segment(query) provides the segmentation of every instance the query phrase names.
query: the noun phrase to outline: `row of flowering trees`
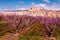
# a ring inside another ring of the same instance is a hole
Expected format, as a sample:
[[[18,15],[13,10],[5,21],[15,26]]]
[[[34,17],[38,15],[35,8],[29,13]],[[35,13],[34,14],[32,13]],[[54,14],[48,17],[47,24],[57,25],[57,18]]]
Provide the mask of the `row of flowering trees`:
[[[38,21],[40,22],[40,26],[41,24],[43,28],[44,27],[46,34],[47,32],[47,37],[51,37],[51,36],[53,33],[56,27],[60,26],[60,18],[58,17],[46,17],[38,16],[34,16],[22,15],[6,15],[1,17],[6,21],[7,24],[15,29],[15,32],[19,32],[22,31],[22,29],[30,27],[30,26]],[[20,30],[21,31],[19,31],[19,30]]]
[[[50,37],[52,33],[58,25],[59,27],[60,25],[60,18],[56,17],[49,18],[47,17],[39,17],[40,21],[40,25],[41,25],[46,29],[45,32],[47,33],[48,37]]]
[[[37,21],[37,19],[36,18],[32,16],[22,15],[5,15],[3,18],[9,26],[13,27],[15,30],[15,32],[18,32],[24,30],[24,29],[29,27],[31,25]]]

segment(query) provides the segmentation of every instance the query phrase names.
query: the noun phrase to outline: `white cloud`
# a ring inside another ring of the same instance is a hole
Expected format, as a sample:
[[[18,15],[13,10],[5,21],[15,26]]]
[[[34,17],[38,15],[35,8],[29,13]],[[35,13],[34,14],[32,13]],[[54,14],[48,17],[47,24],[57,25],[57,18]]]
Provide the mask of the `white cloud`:
[[[27,8],[23,7],[22,8],[18,8],[15,10],[27,10]]]
[[[5,8],[2,10],[6,11],[9,10]]]
[[[50,1],[48,0],[42,0],[48,3],[50,3]]]
[[[55,4],[51,5],[47,5],[46,9],[51,10],[60,10],[60,5],[59,7],[60,4]]]
[[[32,1],[31,5],[35,5],[34,1],[33,3]]]
[[[57,4],[50,5],[44,4],[39,3],[41,4],[36,4],[32,7],[36,7],[42,9],[53,10],[60,10],[60,5],[59,7],[60,4],[57,5]]]
[[[10,11],[14,9],[10,9],[4,8],[3,11]]]
[[[47,6],[46,4],[36,4],[33,6],[30,7],[34,7],[41,8],[41,9]]]
[[[16,6],[16,10],[26,10],[32,7],[36,7],[42,9],[53,10],[60,10],[60,4],[57,4],[55,3],[51,5],[40,3],[41,4],[37,4],[33,2],[32,2],[30,6],[24,6],[20,8],[19,6]],[[18,8],[17,9],[17,7],[18,7]]]
[[[39,6],[46,6],[46,4],[39,4]]]

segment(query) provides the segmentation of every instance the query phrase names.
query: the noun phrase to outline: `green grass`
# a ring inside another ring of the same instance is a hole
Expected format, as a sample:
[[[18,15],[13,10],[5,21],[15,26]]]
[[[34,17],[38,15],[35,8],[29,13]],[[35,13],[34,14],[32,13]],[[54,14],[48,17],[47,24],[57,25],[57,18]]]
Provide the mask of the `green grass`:
[[[36,22],[33,26],[32,24],[32,28],[29,30],[27,30],[29,31],[19,36],[19,40],[43,40],[42,33],[45,33],[40,30],[44,28],[40,28],[42,27],[40,25],[38,21],[37,24]],[[13,30],[13,28],[7,25],[4,21],[0,21],[0,38],[2,35],[3,37],[5,33],[6,34],[8,32],[14,31]],[[60,27],[57,27],[54,33],[54,37],[58,38],[56,39],[59,40],[60,40]]]
[[[42,33],[43,32],[37,29],[40,29],[40,27],[39,23],[35,23],[35,26],[34,24],[30,30],[27,30],[29,31],[19,37],[19,40],[43,40]]]
[[[31,36],[30,35],[26,36],[22,35],[22,37],[21,35],[19,40],[42,40],[44,39],[40,36],[33,36],[35,35]]]
[[[26,33],[20,36],[19,39],[20,40],[43,40],[43,35],[42,37],[43,34],[41,33],[45,33],[41,31],[41,28],[39,24],[40,23],[35,23],[37,24],[33,25],[32,29],[31,29]],[[57,27],[54,33],[54,37],[58,38],[56,39],[59,40],[60,40],[60,27]],[[36,30],[39,29],[40,29],[40,30]]]
[[[41,32],[37,31],[35,30],[37,29],[34,29],[30,31],[29,32],[24,34],[19,37],[19,40],[43,40],[42,36],[40,35],[42,35]]]
[[[57,27],[54,33],[55,33],[55,38],[56,36],[57,40],[60,40],[60,27]]]

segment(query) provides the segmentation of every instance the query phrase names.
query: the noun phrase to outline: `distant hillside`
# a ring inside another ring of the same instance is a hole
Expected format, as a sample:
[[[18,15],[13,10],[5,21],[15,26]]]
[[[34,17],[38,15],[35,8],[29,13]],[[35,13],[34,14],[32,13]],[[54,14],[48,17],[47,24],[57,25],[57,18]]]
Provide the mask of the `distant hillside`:
[[[56,16],[60,17],[60,11],[52,10],[40,9],[36,8],[32,8],[28,10],[13,10],[7,11],[9,10],[2,12],[1,13],[5,15],[10,14],[8,15],[12,14],[13,16],[13,14],[18,15],[24,15],[37,16],[43,16],[54,17],[58,17]]]

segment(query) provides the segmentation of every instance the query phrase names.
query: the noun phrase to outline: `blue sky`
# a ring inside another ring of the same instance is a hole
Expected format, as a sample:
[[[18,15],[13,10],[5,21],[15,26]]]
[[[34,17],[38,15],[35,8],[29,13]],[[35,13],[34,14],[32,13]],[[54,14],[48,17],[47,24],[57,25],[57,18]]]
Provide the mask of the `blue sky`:
[[[50,10],[48,9],[53,10],[60,10],[60,0],[0,0],[0,11],[9,10],[19,10],[28,9],[33,6],[34,7],[47,9]]]

